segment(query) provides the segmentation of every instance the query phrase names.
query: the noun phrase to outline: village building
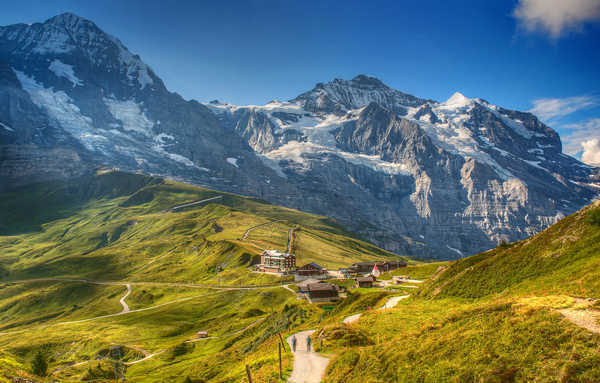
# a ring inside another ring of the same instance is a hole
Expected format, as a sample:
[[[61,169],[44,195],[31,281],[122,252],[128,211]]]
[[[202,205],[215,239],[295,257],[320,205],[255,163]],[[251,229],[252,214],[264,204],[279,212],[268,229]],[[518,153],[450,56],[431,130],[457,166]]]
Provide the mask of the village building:
[[[399,268],[407,266],[406,262],[402,261],[374,261],[370,262],[361,262],[355,263],[347,269],[351,273],[364,274],[371,273],[375,266],[377,266],[377,269],[382,273],[398,269]]]
[[[284,253],[280,252],[276,250],[264,250],[261,256],[261,264],[257,266],[257,270],[264,272],[281,273],[285,274],[293,272],[296,270],[296,258],[294,254]]]
[[[197,338],[207,338],[208,336],[208,332],[206,331],[198,331],[197,334]]]
[[[310,278],[301,282],[296,285],[301,293],[307,293],[308,291],[308,286],[312,284],[321,283],[326,283],[324,282],[316,279]]]
[[[315,276],[327,274],[327,271],[322,267],[314,262],[311,262],[307,264],[298,268],[296,273],[299,275],[304,276]]]
[[[337,286],[329,283],[323,282],[318,283],[308,284],[306,287],[306,293],[308,297],[311,302],[328,302],[335,301],[339,299],[339,295]]]
[[[359,288],[372,288],[376,280],[376,277],[370,275],[370,276],[361,277],[357,277],[356,280],[356,287]]]

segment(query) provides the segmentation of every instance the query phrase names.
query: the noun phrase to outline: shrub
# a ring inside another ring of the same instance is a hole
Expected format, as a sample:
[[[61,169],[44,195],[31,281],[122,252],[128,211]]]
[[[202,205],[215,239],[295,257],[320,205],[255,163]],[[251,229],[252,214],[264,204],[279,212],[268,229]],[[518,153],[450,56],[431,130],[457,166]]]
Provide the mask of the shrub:
[[[591,224],[592,225],[600,226],[600,208],[596,208],[588,213],[586,219],[587,223]]]

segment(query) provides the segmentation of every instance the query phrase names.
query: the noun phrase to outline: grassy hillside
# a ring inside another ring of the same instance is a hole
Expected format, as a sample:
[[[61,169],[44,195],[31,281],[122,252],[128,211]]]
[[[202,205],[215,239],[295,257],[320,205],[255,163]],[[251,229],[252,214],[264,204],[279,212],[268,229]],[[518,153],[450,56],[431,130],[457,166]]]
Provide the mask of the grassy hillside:
[[[29,377],[36,381],[102,382],[122,373],[131,382],[183,381],[188,376],[195,382],[232,382],[245,380],[245,364],[250,365],[256,381],[265,381],[278,375],[277,344],[279,336],[307,323],[315,323],[324,312],[320,308],[298,300],[292,292],[278,286],[247,290],[238,286],[267,285],[280,282],[278,277],[250,272],[263,248],[286,250],[290,229],[295,231],[293,246],[299,264],[315,261],[330,267],[345,266],[357,261],[398,257],[356,237],[330,219],[276,206],[254,198],[248,198],[141,175],[118,172],[105,172],[66,183],[51,182],[29,186],[0,196],[0,383],[12,376]],[[32,376],[32,360],[39,351],[48,359],[49,376]],[[205,203],[171,211],[175,206],[219,196]],[[208,331],[212,338],[187,343],[201,330]],[[288,373],[293,359],[284,352],[283,367]],[[124,314],[122,302],[128,290],[127,283],[132,289],[125,301],[131,311]],[[147,360],[130,364],[151,355]]]
[[[453,262],[440,276],[427,286],[423,293],[433,296],[450,296],[475,298],[493,295],[506,296],[529,294],[563,294],[596,297],[600,296],[600,202],[597,202],[566,218],[544,231],[526,240],[502,246],[487,252]]]
[[[600,203],[596,203],[567,218],[545,231],[527,240],[508,245],[471,257],[444,264],[431,264],[398,270],[393,273],[425,277],[430,279],[408,299],[400,302],[396,308],[380,311],[366,311],[357,322],[349,326],[341,324],[343,318],[356,310],[343,310],[319,324],[317,350],[333,356],[324,381],[329,383],[378,382],[600,382],[600,334],[589,329],[600,328],[600,290]],[[573,321],[573,317],[586,319],[586,325]]]

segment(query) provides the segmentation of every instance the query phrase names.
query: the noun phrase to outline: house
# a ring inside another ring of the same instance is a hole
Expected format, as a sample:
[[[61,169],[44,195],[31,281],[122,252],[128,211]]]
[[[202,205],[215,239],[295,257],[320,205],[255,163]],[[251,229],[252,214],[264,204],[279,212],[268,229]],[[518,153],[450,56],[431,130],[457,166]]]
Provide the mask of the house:
[[[311,302],[326,302],[335,301],[339,299],[338,288],[334,285],[329,283],[323,282],[318,283],[308,284],[306,287],[306,292]]]
[[[402,261],[376,261],[372,262],[359,262],[354,264],[348,268],[348,271],[352,273],[365,274],[370,273],[377,265],[378,270],[383,273],[397,269],[402,267],[406,267],[406,262]]]
[[[303,293],[307,293],[308,291],[308,286],[312,284],[322,283],[326,283],[316,279],[310,278],[309,278],[297,284],[297,286],[299,290],[299,292]]]
[[[208,332],[206,331],[198,331],[197,334],[197,338],[207,338],[208,336]]]
[[[357,277],[356,280],[356,287],[359,288],[371,288],[376,280],[377,279],[373,276],[367,276],[363,277]]]
[[[257,266],[257,270],[264,272],[283,273],[289,273],[295,271],[296,267],[296,258],[294,254],[284,253],[280,252],[276,250],[264,250],[261,256],[261,264]]]
[[[297,269],[297,274],[302,276],[306,276],[319,275],[326,274],[326,270],[322,267],[314,262],[311,262]]]

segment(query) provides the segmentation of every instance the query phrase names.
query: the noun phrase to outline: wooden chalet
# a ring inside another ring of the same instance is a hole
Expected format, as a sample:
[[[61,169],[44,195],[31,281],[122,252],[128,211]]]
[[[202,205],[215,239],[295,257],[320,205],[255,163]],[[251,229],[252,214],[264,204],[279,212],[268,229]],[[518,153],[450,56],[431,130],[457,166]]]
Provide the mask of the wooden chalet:
[[[306,288],[306,293],[308,297],[311,302],[322,302],[335,301],[339,299],[338,289],[336,285],[324,282],[318,283],[308,284]]]
[[[359,288],[371,288],[376,280],[376,277],[369,275],[371,276],[360,277],[356,278],[356,287]]]
[[[407,266],[406,262],[402,261],[376,261],[372,262],[361,262],[355,263],[348,268],[348,272],[361,274],[370,273],[376,265],[379,271],[383,273]]]
[[[326,270],[322,267],[314,262],[311,262],[298,268],[296,272],[299,275],[306,276],[321,275],[326,273]]]

